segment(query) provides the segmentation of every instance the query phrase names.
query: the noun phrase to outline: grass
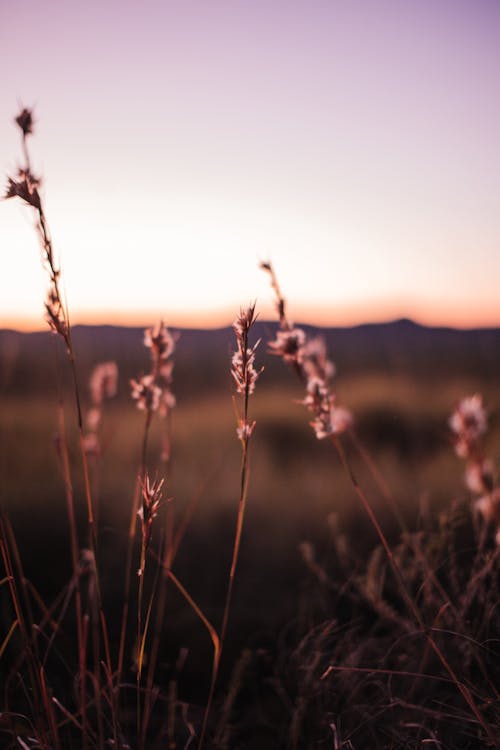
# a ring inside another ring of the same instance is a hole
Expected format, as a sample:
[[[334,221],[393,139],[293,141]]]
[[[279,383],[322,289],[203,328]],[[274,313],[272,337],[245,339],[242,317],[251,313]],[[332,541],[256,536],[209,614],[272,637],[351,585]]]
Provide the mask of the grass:
[[[307,354],[308,341],[287,322],[285,302],[269,263],[265,264],[278,300],[280,328],[272,347],[300,378],[266,385],[263,372],[255,392],[250,312],[240,314],[233,371],[240,400],[236,418],[228,385],[165,408],[168,421],[159,420],[154,399],[169,397],[171,352],[161,325],[146,335],[152,370],[133,385],[141,411],[123,396],[108,404],[94,395],[93,408],[100,412],[95,433],[103,451],[98,460],[87,450],[89,401],[81,387],[66,303],[59,293],[59,273],[27,146],[33,123],[28,109],[15,120],[22,130],[25,168],[9,185],[8,194],[30,205],[38,218],[49,278],[48,319],[68,354],[70,389],[54,383],[52,399],[25,393],[2,401],[2,472],[0,658],[3,691],[0,735],[7,748],[246,748],[470,748],[499,746],[500,684],[499,546],[494,543],[495,523],[486,524],[463,484],[463,466],[454,454],[447,419],[455,401],[481,387],[493,412],[499,408],[497,384],[479,375],[445,380],[360,374],[337,381],[340,401],[357,415],[354,430],[344,412],[338,433],[331,425],[338,402],[326,375],[327,361]],[[483,445],[470,443],[467,461],[498,454],[500,435],[495,423]],[[172,442],[172,455],[160,460],[166,426]],[[300,401],[304,383],[308,388],[308,412]],[[255,351],[259,365],[265,358],[263,345]],[[312,419],[319,441],[306,423]]]

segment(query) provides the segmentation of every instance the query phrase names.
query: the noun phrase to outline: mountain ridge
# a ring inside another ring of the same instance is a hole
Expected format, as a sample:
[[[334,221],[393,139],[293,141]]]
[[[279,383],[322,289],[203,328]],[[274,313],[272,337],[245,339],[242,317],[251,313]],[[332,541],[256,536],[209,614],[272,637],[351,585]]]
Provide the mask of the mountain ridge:
[[[336,363],[340,377],[362,372],[382,372],[395,375],[402,374],[420,377],[478,375],[494,378],[500,375],[500,328],[484,328],[462,329],[424,326],[408,318],[401,318],[390,322],[368,323],[345,327],[300,326],[310,335],[319,335],[324,338],[330,355]],[[46,391],[54,379],[54,349],[64,354],[62,343],[48,331],[21,332],[10,329],[0,329],[0,396]],[[228,378],[230,356],[234,348],[234,334],[230,326],[209,329],[193,328],[171,328],[179,334],[175,356],[176,380],[186,388],[216,388]],[[148,369],[148,353],[143,344],[143,327],[78,324],[72,330],[80,377],[86,379],[96,362],[112,359],[116,360],[124,378],[134,377]],[[261,338],[260,359],[266,361],[266,379],[271,383],[283,376],[284,369],[276,357],[267,356],[265,343],[275,336],[278,323],[258,320],[254,330],[254,340]]]

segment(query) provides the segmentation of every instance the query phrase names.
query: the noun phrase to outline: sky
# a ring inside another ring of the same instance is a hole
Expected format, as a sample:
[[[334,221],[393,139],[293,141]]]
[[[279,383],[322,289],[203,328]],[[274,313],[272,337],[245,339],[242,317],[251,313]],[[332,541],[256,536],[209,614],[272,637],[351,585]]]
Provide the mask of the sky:
[[[22,4],[0,0],[0,59],[2,74],[0,105],[0,170],[12,175],[21,161],[19,134],[12,120],[22,104],[34,108],[36,128],[31,144],[34,171],[43,177],[42,192],[73,322],[107,322],[146,325],[161,317],[170,325],[221,325],[231,322],[239,308],[255,300],[263,318],[272,315],[271,293],[258,261],[273,261],[293,319],[316,324],[346,325],[408,316],[427,324],[465,327],[499,325],[500,237],[500,3],[495,0],[131,0],[23,0]],[[14,200],[0,202],[0,327],[43,328],[43,302],[47,284],[29,210]]]

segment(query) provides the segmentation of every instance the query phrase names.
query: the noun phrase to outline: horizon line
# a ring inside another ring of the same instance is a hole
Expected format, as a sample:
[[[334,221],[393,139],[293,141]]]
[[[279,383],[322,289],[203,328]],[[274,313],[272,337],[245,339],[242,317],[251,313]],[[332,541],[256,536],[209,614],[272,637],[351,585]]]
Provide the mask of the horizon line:
[[[439,316],[413,314],[418,311],[380,310],[380,315],[334,315],[317,312],[311,315],[311,308],[296,306],[294,317],[298,324],[321,328],[352,328],[364,325],[384,325],[406,320],[419,326],[430,328],[448,328],[459,330],[496,329],[500,328],[500,321],[496,315],[494,320],[489,316],[478,316],[473,319],[447,315]],[[213,330],[232,326],[235,317],[234,312],[229,314],[227,310],[219,310],[203,315],[175,313],[168,315],[159,315],[157,311],[138,311],[134,314],[115,311],[78,313],[72,316],[71,326],[109,326],[127,328],[149,328],[161,319],[171,329],[186,329]],[[21,333],[31,333],[49,331],[49,327],[44,318],[31,316],[4,316],[0,321],[0,330],[11,330]],[[259,315],[259,320],[268,323],[278,322],[275,314],[267,310]]]
[[[299,300],[287,303],[288,320],[315,327],[351,327],[372,323],[384,323],[407,319],[423,326],[463,329],[500,328],[500,313],[498,305],[483,303],[471,305],[471,300],[446,302],[441,299],[417,299],[397,294],[388,299],[374,298],[363,301],[341,302],[336,304],[312,303]],[[161,319],[169,328],[187,328],[212,329],[230,326],[243,305],[225,303],[201,309],[163,308],[157,305],[129,310],[119,307],[99,308],[75,307],[70,312],[70,325],[114,325],[128,327],[150,327]],[[38,313],[31,309],[24,314],[14,311],[9,314],[0,313],[0,328],[10,328],[21,331],[40,331],[46,329],[47,325],[42,310]],[[248,299],[248,303],[257,303],[257,312],[260,320],[277,320],[276,306],[267,298],[263,301]]]

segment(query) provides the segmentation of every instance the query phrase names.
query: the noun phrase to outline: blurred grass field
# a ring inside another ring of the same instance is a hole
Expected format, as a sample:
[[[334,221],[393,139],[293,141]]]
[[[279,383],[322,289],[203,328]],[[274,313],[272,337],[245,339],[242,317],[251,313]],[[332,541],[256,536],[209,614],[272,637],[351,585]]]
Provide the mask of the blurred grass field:
[[[328,515],[336,513],[342,528],[355,534],[360,554],[368,554],[376,538],[330,445],[317,440],[308,424],[308,413],[298,401],[303,396],[291,373],[283,372],[283,384],[259,388],[252,401],[252,415],[257,421],[252,447],[249,501],[237,587],[242,599],[235,601],[235,617],[248,633],[261,620],[267,624],[284,622],[291,613],[302,568],[298,547],[302,540],[328,545]],[[481,390],[492,414],[487,453],[499,455],[500,431],[496,416],[500,407],[498,387],[489,379],[465,377],[443,381],[376,375],[338,379],[339,398],[356,414],[357,432],[393,492],[396,503],[412,528],[416,526],[423,506],[437,514],[455,499],[466,497],[462,465],[453,452],[447,426],[448,415],[461,395]],[[192,518],[174,568],[209,611],[221,600],[230,553],[238,493],[240,449],[235,432],[235,419],[230,387],[203,396],[180,399],[172,420],[172,458],[166,473],[166,495],[170,498],[177,524],[191,505]],[[29,570],[40,587],[55,593],[70,569],[64,485],[57,459],[57,395],[40,397],[13,397],[1,399],[1,467],[3,504],[11,518]],[[104,549],[109,551],[111,568],[119,578],[120,551],[125,543],[138,465],[144,415],[125,397],[105,405],[102,440],[103,452],[93,469],[99,505],[99,526]],[[359,454],[346,436],[345,443],[353,467],[389,532],[394,525],[392,515]],[[75,483],[75,500],[84,527],[85,513],[73,407],[69,399],[65,411]],[[149,453],[151,466],[157,466],[160,452],[159,425],[154,424]]]
[[[328,559],[333,533],[345,532],[361,565],[367,561],[378,540],[329,442],[317,440],[308,424],[309,414],[299,400],[304,396],[292,373],[282,367],[277,376],[273,361],[269,380],[264,372],[251,403],[251,416],[257,423],[251,444],[251,470],[248,504],[222,672],[224,686],[245,647],[257,654],[280,653],[288,633],[311,618],[310,572],[300,552],[300,543],[309,541],[318,560]],[[500,394],[496,379],[479,371],[426,375],[387,369],[341,373],[335,381],[339,398],[355,415],[356,432],[388,484],[401,513],[411,529],[419,529],[422,514],[435,519],[455,501],[469,497],[463,481],[463,463],[455,456],[448,426],[449,414],[462,396],[481,391],[491,418],[485,447],[488,455],[498,456],[500,447]],[[165,489],[177,529],[188,512],[190,521],[172,568],[211,622],[221,621],[237,511],[241,454],[229,375],[216,368],[202,389],[199,374],[189,372],[189,361],[176,370],[178,402],[172,414],[172,454],[166,473]],[[70,581],[71,564],[64,482],[58,459],[58,388],[54,385],[36,390],[37,370],[33,369],[33,389],[27,376],[20,391],[4,389],[0,398],[0,466],[2,506],[12,522],[26,575],[48,605]],[[104,405],[101,440],[102,454],[92,465],[93,496],[98,502],[100,562],[109,629],[117,633],[121,611],[127,535],[134,490],[138,474],[144,418],[130,398],[127,374],[121,376],[118,397]],[[180,654],[187,655],[177,682],[180,695],[203,706],[211,669],[211,646],[207,631],[180,595],[170,586],[157,678],[160,684],[167,684]],[[82,547],[86,546],[86,515],[75,411],[70,391],[63,388],[65,418]],[[343,440],[351,466],[366,490],[389,538],[396,541],[399,534],[394,517],[351,439],[346,435]],[[149,465],[160,469],[161,423],[154,420],[149,448]],[[154,548],[161,549],[165,517],[156,525]],[[127,677],[133,680],[132,653],[126,654]],[[5,609],[0,614],[5,629],[13,614]],[[83,377],[83,411],[88,407]],[[260,357],[267,363],[264,346]]]
[[[339,397],[355,414],[357,431],[404,509],[415,508],[422,493],[426,493],[436,505],[463,491],[461,465],[453,453],[446,420],[457,401],[465,394],[482,391],[490,413],[488,453],[498,452],[500,437],[497,415],[500,407],[499,388],[490,379],[458,378],[447,382],[378,375],[357,376],[338,382]],[[252,450],[251,504],[255,511],[272,517],[277,513],[291,519],[305,515],[310,519],[335,511],[349,515],[351,493],[328,446],[314,437],[305,408],[299,403],[303,393],[290,372],[283,385],[259,388],[252,402],[252,415],[257,424]],[[230,508],[236,496],[239,471],[239,446],[235,432],[235,417],[230,389],[179,401],[172,418],[172,457],[167,473],[168,492],[179,509],[205,484],[199,505],[202,516]],[[0,398],[0,418],[2,495],[4,506],[12,514],[49,514],[64,496],[57,460],[58,402],[55,392],[52,396]],[[102,510],[108,521],[121,524],[126,517],[137,471],[144,417],[127,398],[106,404],[102,437],[103,451],[96,465]],[[75,471],[78,478],[78,458],[74,412],[71,400],[64,409]],[[160,446],[159,423],[153,426],[150,450],[150,465],[159,464]],[[356,451],[346,442],[356,466]]]

